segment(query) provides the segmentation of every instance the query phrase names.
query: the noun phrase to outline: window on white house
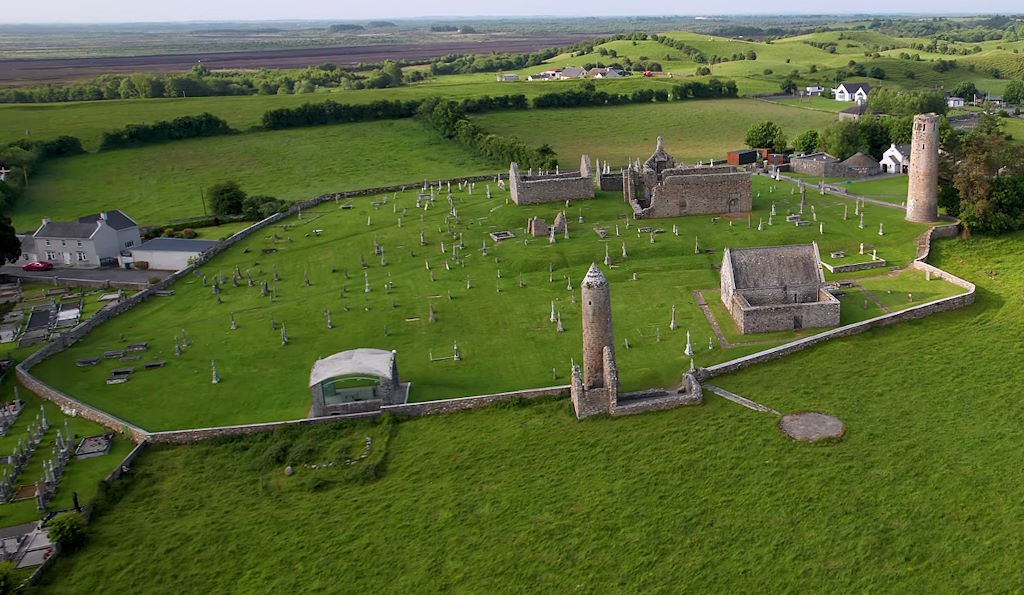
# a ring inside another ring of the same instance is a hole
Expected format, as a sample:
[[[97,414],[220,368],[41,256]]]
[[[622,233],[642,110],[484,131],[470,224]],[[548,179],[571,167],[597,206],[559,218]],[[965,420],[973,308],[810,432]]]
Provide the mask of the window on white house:
[[[82,246],[82,242],[81,241],[77,241],[77,246],[80,247]]]
[[[133,246],[134,245],[134,241],[128,241],[126,242],[125,243],[125,247],[128,248]]]
[[[85,252],[81,251],[77,252],[77,258],[79,262],[87,262],[88,260],[88,254]]]
[[[46,251],[46,258],[49,262],[50,261],[56,260],[56,255],[54,252],[50,251]]]
[[[50,240],[46,240],[45,243],[46,246],[50,246],[51,245],[51,241]]]

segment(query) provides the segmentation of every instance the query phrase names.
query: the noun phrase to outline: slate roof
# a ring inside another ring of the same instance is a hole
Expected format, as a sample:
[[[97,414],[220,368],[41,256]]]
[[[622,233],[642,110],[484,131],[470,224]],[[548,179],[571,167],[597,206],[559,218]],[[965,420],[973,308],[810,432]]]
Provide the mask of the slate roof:
[[[122,230],[137,226],[137,223],[120,210],[115,209],[106,212],[107,216],[107,224],[115,230]],[[99,212],[81,217],[77,221],[80,223],[91,223],[95,228],[95,223],[100,219],[101,215]]]
[[[219,242],[212,240],[173,238],[154,238],[144,242],[133,250],[146,251],[187,252],[203,252],[217,245]]]
[[[63,238],[86,239],[91,238],[97,228],[97,222],[101,217],[101,213],[97,213],[81,217],[74,221],[68,222],[50,221],[45,223],[35,232],[34,237],[47,238]],[[107,224],[115,230],[124,230],[137,225],[132,219],[119,210],[107,211]]]
[[[822,275],[819,265],[820,261],[816,244],[789,245],[749,248],[729,249],[729,255],[735,289],[739,291],[750,289],[775,288],[802,285],[816,285],[821,283]]]
[[[839,86],[845,88],[847,92],[848,92],[852,95],[856,94],[859,89],[863,89],[865,94],[871,90],[871,85],[868,83],[850,83],[844,82]]]
[[[879,168],[879,163],[871,157],[860,152],[858,152],[846,160],[841,163],[850,168],[858,169],[873,168]]]
[[[90,238],[98,226],[94,223],[68,222],[51,222],[44,223],[37,232],[33,236],[39,238],[65,238],[86,239]]]

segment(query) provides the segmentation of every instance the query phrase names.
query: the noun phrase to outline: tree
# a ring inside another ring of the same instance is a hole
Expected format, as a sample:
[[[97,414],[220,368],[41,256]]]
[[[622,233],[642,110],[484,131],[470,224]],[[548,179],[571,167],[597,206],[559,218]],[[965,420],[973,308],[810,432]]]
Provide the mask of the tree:
[[[796,137],[793,142],[795,150],[799,153],[807,154],[815,152],[817,149],[819,141],[819,135],[818,130],[810,129],[805,131]]]
[[[885,79],[886,75],[885,71],[881,68],[877,66],[871,68],[868,74],[871,78],[880,79]]]
[[[404,77],[401,67],[395,62],[391,60],[385,60],[381,67],[381,72],[388,77],[390,84],[389,86],[396,87],[402,84]]]
[[[1014,104],[1019,104],[1024,102],[1024,81],[1018,80],[1012,80],[1007,85],[1004,91],[1003,96],[1004,101]]]
[[[57,515],[46,524],[47,536],[51,541],[59,544],[64,551],[72,551],[84,542],[86,525],[85,520],[79,512],[66,512]]]
[[[11,219],[5,215],[0,215],[0,257],[3,263],[14,263],[21,257],[21,242],[17,237]]]
[[[970,81],[962,81],[952,91],[953,96],[959,97],[964,99],[967,101],[972,101],[975,95],[981,94],[974,83]]]
[[[787,140],[780,127],[775,123],[769,120],[765,120],[751,125],[747,130],[745,142],[750,148],[769,148],[776,152],[780,152],[786,148]]]
[[[210,187],[207,192],[207,196],[211,208],[215,215],[234,215],[241,214],[243,209],[243,203],[246,198],[246,194],[235,181],[227,181]]]
[[[792,78],[786,78],[781,82],[780,88],[783,93],[795,94],[797,90],[797,86],[795,82]]]
[[[5,561],[0,563],[0,595],[7,595],[15,592],[18,586],[18,582],[16,578],[14,564],[10,562]]]
[[[822,131],[819,137],[819,148],[842,160],[846,159],[860,150],[860,136],[857,121],[845,120],[836,122]]]

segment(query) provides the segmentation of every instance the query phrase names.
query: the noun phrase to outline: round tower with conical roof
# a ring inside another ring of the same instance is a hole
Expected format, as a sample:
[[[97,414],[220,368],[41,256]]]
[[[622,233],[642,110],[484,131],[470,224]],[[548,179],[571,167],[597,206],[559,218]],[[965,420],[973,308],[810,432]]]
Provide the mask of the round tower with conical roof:
[[[915,115],[913,123],[911,153],[908,174],[908,192],[906,208],[906,220],[914,222],[934,222],[938,220],[938,149],[939,145],[938,128],[939,117],[933,113]]]
[[[604,348],[609,347],[614,353],[614,340],[611,311],[609,285],[607,280],[596,264],[592,263],[581,284],[583,356],[583,384],[585,389],[599,388],[604,387]]]

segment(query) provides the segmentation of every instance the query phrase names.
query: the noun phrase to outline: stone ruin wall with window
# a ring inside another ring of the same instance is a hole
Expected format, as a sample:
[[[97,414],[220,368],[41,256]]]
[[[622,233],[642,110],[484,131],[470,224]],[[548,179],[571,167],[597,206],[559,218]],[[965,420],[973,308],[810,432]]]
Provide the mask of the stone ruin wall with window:
[[[518,205],[525,205],[572,200],[593,199],[595,194],[593,174],[589,157],[583,154],[579,171],[562,172],[557,174],[525,175],[521,173],[517,164],[513,162],[510,166],[509,177],[509,189],[513,202]]]
[[[650,184],[645,180],[638,185],[634,180],[635,173],[625,173],[624,188],[630,187],[631,191],[625,196],[637,218],[656,218],[706,214],[750,212],[752,208],[752,174],[748,172],[738,172],[731,166],[715,167],[680,168],[663,171],[663,182]],[[646,188],[651,188],[649,201],[643,197]]]

